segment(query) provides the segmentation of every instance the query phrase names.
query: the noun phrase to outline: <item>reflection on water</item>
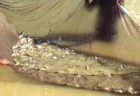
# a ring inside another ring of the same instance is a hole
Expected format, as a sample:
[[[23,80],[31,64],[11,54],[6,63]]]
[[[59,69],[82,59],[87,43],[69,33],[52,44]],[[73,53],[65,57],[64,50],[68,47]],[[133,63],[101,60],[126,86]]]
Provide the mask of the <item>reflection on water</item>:
[[[7,67],[0,66],[0,72],[1,76],[0,81],[0,95],[3,96],[32,96],[30,95],[39,96],[94,96],[92,95],[101,96],[120,96],[120,94],[113,94],[105,92],[98,92],[94,91],[77,89],[73,88],[67,88],[65,87],[52,85],[41,82],[40,82],[23,77],[15,73],[14,71]],[[60,19],[64,16],[60,16],[58,15],[54,17],[49,21],[51,22],[47,22],[40,18],[39,20],[44,24],[43,26],[45,27],[41,28],[39,28],[43,25],[41,24],[35,28],[36,23],[38,23],[37,21],[32,25],[30,25],[30,21],[35,20],[33,19],[38,19],[39,14],[44,13],[42,12],[38,14],[32,13],[29,14],[28,10],[24,10],[23,12],[22,8],[19,8],[18,11],[14,11],[19,13],[17,14],[10,14],[15,12],[11,9],[12,12],[7,11],[3,11],[6,9],[1,8],[1,11],[7,14],[8,18],[7,18],[10,23],[14,23],[14,26],[17,28],[18,32],[24,31],[25,33],[33,35],[40,35],[42,36],[47,35],[51,27],[51,25],[56,23],[58,22],[54,22],[56,18],[57,19]],[[127,9],[128,9],[131,16],[140,24],[140,12],[137,10],[139,10],[140,2],[139,0],[127,0],[125,5]],[[46,0],[42,0],[43,3],[38,3],[38,1],[32,0],[28,0],[25,2],[26,1],[22,1],[25,6],[30,3],[26,3],[29,2],[30,2],[31,6],[35,6],[34,5],[38,6],[48,2],[43,2]],[[20,18],[25,15],[25,14],[31,18],[22,18],[25,20],[21,21],[20,22]],[[63,7],[70,8],[70,5],[65,4],[65,6]],[[66,16],[70,12],[66,13],[64,11],[63,15]],[[30,11],[36,9],[33,7],[30,8]],[[47,20],[53,17],[45,17]],[[80,3],[76,2],[75,5],[76,6]],[[68,10],[72,13],[74,12],[70,9]],[[10,3],[14,6],[16,3]],[[26,7],[23,7],[23,9],[26,9]],[[10,1],[6,0],[4,0],[8,2]],[[15,1],[13,0],[11,0],[11,2]],[[54,11],[56,10],[52,10],[50,11]],[[124,94],[121,96],[125,96]],[[19,0],[16,2],[21,1]],[[63,0],[60,1],[63,2]],[[83,0],[81,0],[82,3]],[[58,1],[60,0],[55,0]],[[36,3],[31,3],[34,2]],[[19,6],[21,5],[16,5]],[[60,8],[59,10],[61,11]],[[49,23],[52,22],[54,23]],[[21,25],[23,26],[18,26]],[[74,0],[70,0],[72,1]],[[57,27],[56,25],[55,27]],[[53,31],[53,28],[52,29]]]

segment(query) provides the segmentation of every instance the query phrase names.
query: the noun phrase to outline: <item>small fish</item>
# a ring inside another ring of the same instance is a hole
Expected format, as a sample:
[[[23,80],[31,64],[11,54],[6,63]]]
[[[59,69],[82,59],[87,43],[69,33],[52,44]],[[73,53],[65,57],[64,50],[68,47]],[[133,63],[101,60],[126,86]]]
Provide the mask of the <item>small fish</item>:
[[[46,40],[46,43],[49,45],[51,45],[51,42],[48,40]]]
[[[59,37],[57,41],[56,46],[60,47],[60,45],[61,37]]]
[[[19,38],[22,38],[24,36],[24,32],[23,31],[19,34]]]
[[[28,38],[32,37],[28,34],[27,37]]]
[[[35,44],[41,44],[42,40],[39,38],[35,38],[33,39]]]

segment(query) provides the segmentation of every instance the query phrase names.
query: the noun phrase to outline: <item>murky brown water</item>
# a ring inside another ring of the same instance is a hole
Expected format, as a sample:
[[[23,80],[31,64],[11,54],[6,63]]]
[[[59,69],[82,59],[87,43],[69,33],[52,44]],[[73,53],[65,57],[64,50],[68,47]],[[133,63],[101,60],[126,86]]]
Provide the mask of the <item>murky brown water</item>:
[[[139,11],[140,5],[140,1],[138,0],[126,0],[125,6],[126,8],[129,12],[132,18],[139,24],[140,24],[140,9]]]
[[[1,73],[0,82],[0,96],[36,96],[135,96],[133,95],[129,95],[119,94],[104,92],[88,90],[72,88],[62,86],[58,86],[50,84],[49,84],[42,82],[30,79],[29,79],[18,74],[12,69],[8,67],[4,66],[0,66],[0,75]],[[125,4],[125,5],[128,10],[130,14],[134,19],[134,20],[140,24],[140,10],[139,12],[140,5],[140,1],[138,0],[127,0]],[[11,18],[7,18],[9,22],[15,22],[15,27],[19,28],[18,29],[18,32],[24,31],[28,33],[30,30],[32,33],[30,34],[34,35],[34,34],[38,35],[37,33],[33,33],[34,27],[33,27],[36,23],[35,21],[34,25],[30,25],[29,21],[28,23],[27,21],[26,23],[23,27],[19,27],[18,25],[19,23],[23,23],[24,25],[24,22],[20,22],[18,19],[18,17],[21,18],[23,14],[21,15],[16,15],[8,13],[6,14],[8,14],[12,17]],[[42,32],[43,33],[38,33],[42,36],[47,34],[44,33],[45,29],[38,29],[38,31],[41,30]],[[17,16],[17,18],[15,19],[10,19],[13,18],[15,17],[13,16]],[[34,13],[32,14],[31,15],[31,19],[32,17]],[[29,0],[30,3],[33,0]],[[51,25],[47,25],[46,23],[46,27]],[[10,0],[13,1],[15,0]],[[21,0],[17,0],[19,1]],[[1,10],[3,10],[2,8]],[[27,19],[26,17],[25,19]]]

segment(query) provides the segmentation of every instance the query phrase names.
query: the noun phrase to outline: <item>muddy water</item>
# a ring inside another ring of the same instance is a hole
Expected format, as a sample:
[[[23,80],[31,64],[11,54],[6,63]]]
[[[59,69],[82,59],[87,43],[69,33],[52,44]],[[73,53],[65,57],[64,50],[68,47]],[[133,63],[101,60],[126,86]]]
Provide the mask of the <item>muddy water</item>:
[[[117,94],[105,92],[96,91],[81,89],[71,88],[64,86],[59,86],[46,83],[42,82],[41,82],[24,77],[16,73],[15,71],[8,67],[0,66],[0,75],[1,73],[0,82],[0,96],[128,96],[130,95],[121,94]],[[136,95],[131,95],[134,96]]]
[[[135,21],[136,22],[139,24],[140,24],[140,9],[139,11],[140,5],[140,0],[124,0],[126,1],[125,6],[127,10],[128,10],[130,15]]]
[[[117,94],[105,92],[101,92],[97,91],[87,90],[72,88],[67,87],[63,86],[58,86],[42,82],[30,79],[22,76],[18,74],[12,69],[8,67],[4,66],[0,66],[0,96],[135,96],[133,95]],[[140,1],[138,0],[127,0],[125,5],[128,10],[130,14],[134,19],[136,22],[140,24],[140,10],[139,12],[140,5]],[[13,15],[13,17],[16,15],[8,13],[6,14],[12,17],[11,18],[7,18],[9,22],[15,22],[15,26],[18,30],[18,32],[23,31],[23,30],[28,32],[29,28],[31,30],[33,29],[28,22],[21,28],[22,27],[17,27],[19,21],[17,20],[12,18]],[[46,34],[42,32],[41,36]],[[10,0],[13,1],[15,0]],[[32,1],[34,0],[29,0]],[[43,30],[45,29],[40,29]],[[21,23],[23,23],[22,21]]]

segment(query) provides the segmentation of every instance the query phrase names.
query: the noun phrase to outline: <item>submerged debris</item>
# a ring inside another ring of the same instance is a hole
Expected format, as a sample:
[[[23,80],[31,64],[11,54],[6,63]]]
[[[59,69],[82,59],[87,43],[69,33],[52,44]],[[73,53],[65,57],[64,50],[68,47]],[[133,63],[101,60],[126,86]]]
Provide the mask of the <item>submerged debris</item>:
[[[128,92],[127,93],[135,94],[139,93],[140,87],[140,72],[139,68],[127,65],[127,64],[120,63],[113,60],[103,58],[94,56],[90,57],[88,57],[82,54],[78,54],[73,51],[74,50],[65,49],[61,49],[57,46],[49,45],[46,43],[38,44],[34,44],[34,40],[30,38],[21,38],[19,42],[14,46],[12,48],[12,56],[15,63],[15,65],[11,65],[14,69],[28,77],[52,83],[63,84],[71,86],[90,89],[112,91],[122,93]]]

